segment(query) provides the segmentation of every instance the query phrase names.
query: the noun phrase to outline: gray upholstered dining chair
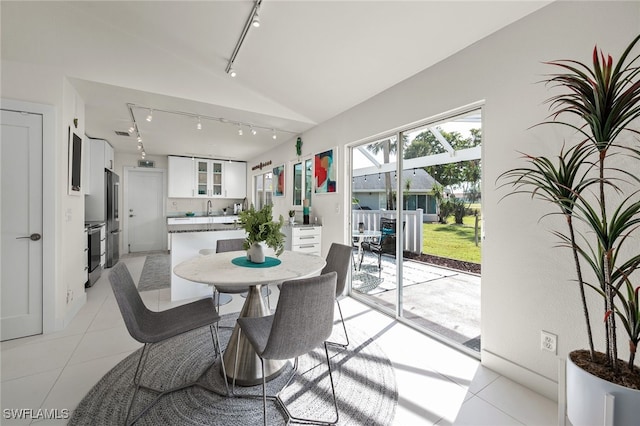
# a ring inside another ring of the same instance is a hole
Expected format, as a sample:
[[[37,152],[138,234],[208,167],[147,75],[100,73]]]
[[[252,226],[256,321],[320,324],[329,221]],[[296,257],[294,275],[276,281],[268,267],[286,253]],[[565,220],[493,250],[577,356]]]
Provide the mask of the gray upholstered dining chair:
[[[343,328],[346,341],[345,343],[329,342],[328,343],[345,348],[349,345],[349,338],[340,305],[339,298],[344,291],[347,277],[352,257],[352,247],[342,244],[333,242],[326,257],[326,265],[320,273],[323,274],[334,271],[337,273],[337,279],[335,299]]]
[[[243,250],[244,238],[237,238],[235,239],[225,239],[217,240],[216,245],[216,253]],[[229,294],[241,294],[249,291],[249,286],[241,287],[218,285],[214,285],[214,291],[213,296],[218,309],[220,305],[220,293]],[[268,306],[269,310],[271,309],[270,304],[269,291],[268,286],[265,286]]]
[[[326,340],[332,333],[336,283],[338,275],[335,271],[315,277],[286,281],[282,284],[275,314],[263,317],[244,317],[238,319],[238,326],[260,358],[262,371],[263,422],[266,426],[266,399],[274,400],[282,407],[288,418],[287,425],[291,420],[314,424],[336,424],[339,419],[338,409],[329,355]],[[312,351],[323,344],[329,373],[336,419],[331,421],[299,418],[291,414],[280,395],[291,382],[298,369],[298,358]],[[285,360],[295,358],[293,371],[285,386],[274,396],[267,396],[264,363],[264,359]],[[236,376],[238,363],[237,349],[235,362]],[[235,379],[232,384],[235,390]]]
[[[133,424],[142,416],[164,395],[193,386],[197,386],[214,391],[209,387],[197,380],[169,389],[157,389],[141,384],[142,376],[145,364],[153,344],[158,343],[179,335],[209,325],[215,354],[220,355],[220,342],[217,328],[217,324],[220,318],[215,308],[212,298],[201,299],[190,303],[158,312],[149,310],[144,304],[127,268],[123,263],[119,262],[110,271],[109,278],[116,300],[128,331],[133,338],[144,345],[140,354],[134,376],[135,390],[128,407],[125,425]],[[129,418],[138,392],[141,388],[151,391],[157,394],[154,400],[147,405],[129,422]],[[226,375],[225,363],[220,356],[222,371]],[[230,393],[225,380],[227,388],[226,396]]]

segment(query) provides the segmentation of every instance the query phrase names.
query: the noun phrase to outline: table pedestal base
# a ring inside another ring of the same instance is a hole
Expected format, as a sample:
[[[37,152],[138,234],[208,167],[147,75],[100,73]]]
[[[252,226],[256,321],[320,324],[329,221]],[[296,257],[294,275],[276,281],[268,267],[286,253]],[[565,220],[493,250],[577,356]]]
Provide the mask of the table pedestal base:
[[[229,383],[233,382],[235,368],[236,356],[236,350],[238,354],[238,374],[236,378],[236,384],[242,386],[250,386],[257,385],[262,383],[262,378],[261,363],[259,358],[249,342],[244,335],[240,335],[240,331],[237,323],[233,331],[226,350],[223,355],[226,371],[226,378]],[[257,317],[266,316],[271,314],[266,307],[263,299],[261,295],[261,285],[251,286],[242,309],[240,313],[240,317]],[[287,364],[287,360],[264,360],[266,380],[270,380],[281,374]]]

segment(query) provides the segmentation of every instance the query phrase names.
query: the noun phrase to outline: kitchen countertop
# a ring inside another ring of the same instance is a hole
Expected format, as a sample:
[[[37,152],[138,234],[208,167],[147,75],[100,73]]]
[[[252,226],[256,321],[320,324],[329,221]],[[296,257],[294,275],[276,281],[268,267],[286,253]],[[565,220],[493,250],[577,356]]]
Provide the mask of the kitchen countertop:
[[[176,233],[199,232],[226,231],[240,229],[236,226],[232,224],[208,223],[203,223],[201,224],[171,224],[167,225],[168,233]]]

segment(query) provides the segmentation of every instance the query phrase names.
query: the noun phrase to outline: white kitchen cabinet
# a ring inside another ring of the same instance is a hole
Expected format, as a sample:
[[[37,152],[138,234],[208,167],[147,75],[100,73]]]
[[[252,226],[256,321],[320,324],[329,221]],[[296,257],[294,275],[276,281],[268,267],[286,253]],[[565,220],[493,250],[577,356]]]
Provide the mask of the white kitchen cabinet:
[[[195,159],[187,157],[168,156],[168,198],[190,198],[195,195],[194,184],[194,169]]]
[[[195,197],[206,198],[221,198],[225,197],[223,190],[223,163],[220,161],[205,159],[201,159],[195,158]]]
[[[89,155],[89,163],[85,166],[88,166],[90,176],[88,180],[88,184],[84,187],[89,190],[85,194],[85,221],[103,221],[106,219],[105,214],[106,210],[105,199],[105,145],[110,146],[106,140],[100,139],[93,139],[85,136],[85,143],[88,147]]]
[[[282,231],[285,235],[285,249],[295,251],[313,254],[320,256],[322,255],[321,241],[322,227],[317,225],[297,225],[293,226],[283,226]]]
[[[244,199],[246,196],[246,177],[247,173],[246,168],[246,163],[242,162],[228,162],[224,164],[224,194],[225,198],[240,199]]]
[[[217,198],[244,199],[246,195],[246,162],[232,162],[208,159],[173,156],[168,156],[168,198]]]
[[[82,189],[85,196],[91,194],[91,179],[92,175],[91,158],[91,150],[92,144],[86,136],[85,137],[82,143],[83,160],[83,164],[82,168],[83,172],[82,179]]]
[[[104,146],[104,168],[109,170],[114,171],[114,150],[112,146],[110,144],[105,141]]]

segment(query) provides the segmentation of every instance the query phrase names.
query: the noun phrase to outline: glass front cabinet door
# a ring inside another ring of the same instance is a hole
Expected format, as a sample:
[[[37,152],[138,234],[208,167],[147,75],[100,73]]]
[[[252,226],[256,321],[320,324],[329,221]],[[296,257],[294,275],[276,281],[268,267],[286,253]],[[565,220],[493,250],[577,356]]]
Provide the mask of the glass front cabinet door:
[[[223,166],[221,162],[203,159],[198,159],[196,162],[196,196],[208,198],[215,197],[223,197]]]

